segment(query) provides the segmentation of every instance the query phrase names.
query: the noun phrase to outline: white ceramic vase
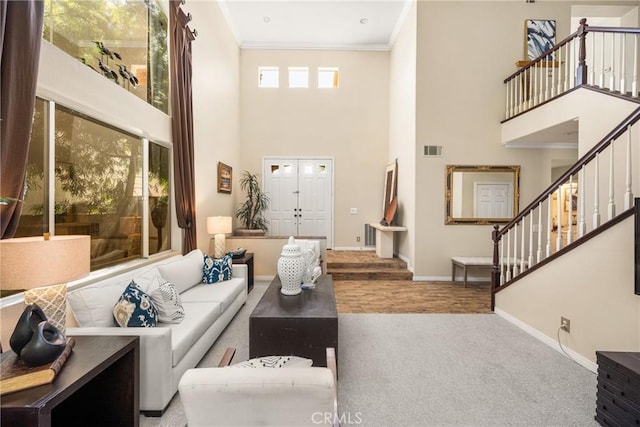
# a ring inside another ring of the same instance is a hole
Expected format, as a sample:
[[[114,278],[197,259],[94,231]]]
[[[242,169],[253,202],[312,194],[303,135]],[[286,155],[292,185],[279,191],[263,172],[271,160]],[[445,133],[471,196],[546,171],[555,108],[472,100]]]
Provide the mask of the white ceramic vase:
[[[295,239],[291,235],[287,244],[283,246],[282,252],[277,265],[277,269],[281,284],[281,293],[285,295],[296,295],[300,294],[302,290],[301,286],[305,264],[300,246],[295,244]]]

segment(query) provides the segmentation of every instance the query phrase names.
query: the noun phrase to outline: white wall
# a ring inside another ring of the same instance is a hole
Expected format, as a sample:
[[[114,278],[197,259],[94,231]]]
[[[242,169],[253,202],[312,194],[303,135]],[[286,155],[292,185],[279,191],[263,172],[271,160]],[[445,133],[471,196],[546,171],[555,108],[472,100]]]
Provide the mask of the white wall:
[[[578,119],[578,157],[583,156],[587,152],[626,117],[638,108],[638,104],[619,98],[605,95],[586,89],[579,89],[561,97],[554,101],[543,105],[525,114],[505,122],[502,126],[502,142],[506,143],[541,129],[545,129],[569,120]]]
[[[216,2],[190,0],[182,7],[194,17],[189,27],[197,30],[198,36],[192,44],[193,63],[193,97],[195,173],[197,228],[197,246],[204,252],[208,252],[210,236],[206,229],[206,217],[211,216],[233,216],[240,194],[238,181],[242,168],[240,136],[240,50]],[[233,167],[232,194],[217,193],[217,165],[219,161]]]
[[[407,233],[396,233],[398,252],[408,263],[409,270],[413,270],[415,230],[415,202],[416,196],[415,173],[417,151],[416,144],[416,35],[417,28],[416,15],[417,8],[414,2],[410,8],[390,54],[390,85],[389,108],[389,148],[388,163],[398,158],[398,208],[395,222],[408,228]]]
[[[389,81],[389,52],[279,50],[251,50],[243,49],[240,56],[241,94],[241,146],[240,171],[247,170],[261,175],[263,158],[268,156],[279,157],[332,157],[334,161],[334,247],[355,247],[364,245],[363,232],[365,223],[379,220],[383,217],[382,206],[384,172],[388,161]],[[310,71],[310,87],[289,89],[286,71],[288,66],[308,66]],[[339,89],[318,89],[316,78],[318,66],[339,68]],[[280,88],[257,88],[259,66],[280,66]],[[350,208],[358,208],[358,214],[350,215]],[[355,239],[361,237],[360,243]]]

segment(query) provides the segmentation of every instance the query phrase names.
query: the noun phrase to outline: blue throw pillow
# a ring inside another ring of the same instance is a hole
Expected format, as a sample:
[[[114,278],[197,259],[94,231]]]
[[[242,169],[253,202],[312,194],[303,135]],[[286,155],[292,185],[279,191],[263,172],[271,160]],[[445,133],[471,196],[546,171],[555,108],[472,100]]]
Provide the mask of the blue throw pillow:
[[[232,277],[232,256],[228,254],[221,259],[217,259],[204,255],[203,277],[202,282],[206,284],[214,283],[231,279]]]
[[[149,295],[140,289],[134,281],[131,281],[113,308],[113,314],[116,325],[122,327],[155,327],[158,321],[158,312]]]

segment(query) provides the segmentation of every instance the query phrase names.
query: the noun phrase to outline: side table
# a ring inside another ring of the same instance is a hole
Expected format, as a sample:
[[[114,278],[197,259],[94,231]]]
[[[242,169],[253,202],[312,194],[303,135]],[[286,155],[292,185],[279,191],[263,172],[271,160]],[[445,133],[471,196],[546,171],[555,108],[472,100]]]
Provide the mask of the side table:
[[[596,351],[598,367],[596,405],[596,412],[595,419],[599,424],[609,426],[631,426],[640,424],[640,352],[622,352]]]
[[[245,252],[244,256],[242,258],[238,258],[232,259],[233,264],[246,264],[248,269],[247,292],[250,293],[254,286],[254,253],[249,252]]]
[[[74,338],[76,343],[70,356],[60,372],[52,383],[16,392],[3,395],[0,404],[0,421],[3,426],[19,426],[24,427],[39,426],[139,426],[139,336],[79,336]]]

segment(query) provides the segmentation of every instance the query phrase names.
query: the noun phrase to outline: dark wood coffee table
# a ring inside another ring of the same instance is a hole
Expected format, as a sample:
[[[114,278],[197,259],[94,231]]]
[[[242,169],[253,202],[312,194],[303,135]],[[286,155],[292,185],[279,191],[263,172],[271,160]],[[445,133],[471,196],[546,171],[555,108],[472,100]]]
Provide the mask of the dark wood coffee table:
[[[314,366],[327,367],[326,348],[333,347],[338,357],[338,319],[332,277],[328,275],[323,275],[318,278],[315,289],[303,290],[301,294],[293,296],[282,295],[280,291],[281,285],[278,275],[272,282],[250,316],[249,323],[249,352],[250,358],[275,355],[293,355],[312,359]]]

